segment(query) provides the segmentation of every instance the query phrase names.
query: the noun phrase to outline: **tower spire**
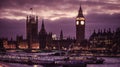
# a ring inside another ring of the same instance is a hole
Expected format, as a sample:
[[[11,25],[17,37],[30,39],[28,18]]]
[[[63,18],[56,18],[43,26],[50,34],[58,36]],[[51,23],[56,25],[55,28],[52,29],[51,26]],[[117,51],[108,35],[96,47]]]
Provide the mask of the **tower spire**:
[[[42,19],[42,23],[40,33],[46,34],[46,32],[44,24],[44,19]]]
[[[33,16],[33,8],[30,8],[30,16]]]
[[[78,11],[78,16],[76,17],[84,17],[83,14],[82,8],[80,4],[79,13]]]
[[[44,29],[44,20],[42,18],[42,29]]]
[[[94,28],[94,30],[94,35],[96,32]]]
[[[60,40],[63,40],[63,31],[61,29],[60,36]]]

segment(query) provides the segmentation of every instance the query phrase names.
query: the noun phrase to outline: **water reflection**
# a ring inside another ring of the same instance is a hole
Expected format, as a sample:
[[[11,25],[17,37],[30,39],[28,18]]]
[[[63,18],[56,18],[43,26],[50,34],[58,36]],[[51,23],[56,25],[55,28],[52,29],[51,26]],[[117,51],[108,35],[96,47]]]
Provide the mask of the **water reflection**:
[[[120,64],[88,64],[87,67],[119,67],[120,65]]]
[[[120,58],[117,58],[113,57],[115,58],[111,57],[113,58],[109,57],[101,57],[105,59],[105,60],[104,64],[88,64],[87,67],[120,67]],[[23,64],[11,63],[7,63],[3,62],[5,63],[1,62],[0,63],[0,67],[44,67],[46,66],[38,65],[31,65]],[[61,66],[53,66],[56,67],[63,67]],[[52,67],[52,66],[51,65],[51,67]]]
[[[33,67],[38,67],[38,65],[34,65]]]
[[[39,65],[34,65],[31,67],[43,67],[45,66]]]
[[[103,57],[105,60],[104,64],[88,64],[87,67],[120,67],[120,58],[113,58],[107,57]]]

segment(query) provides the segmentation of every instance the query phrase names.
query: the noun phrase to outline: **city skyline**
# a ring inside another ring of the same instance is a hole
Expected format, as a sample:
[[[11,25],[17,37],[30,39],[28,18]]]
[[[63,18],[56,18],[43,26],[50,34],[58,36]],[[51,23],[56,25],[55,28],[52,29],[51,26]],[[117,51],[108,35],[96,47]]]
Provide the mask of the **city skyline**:
[[[1,0],[0,13],[0,37],[7,37],[10,39],[11,37],[14,38],[18,35],[23,35],[25,38],[25,28],[26,16],[30,14],[29,8],[33,8],[34,12],[38,17],[39,15],[39,23],[38,30],[39,32],[41,27],[42,21],[43,18],[45,22],[45,27],[48,33],[49,32],[53,32],[53,34],[57,34],[58,37],[60,34],[61,28],[63,31],[63,33],[65,37],[67,36],[75,37],[75,19],[77,15],[80,5],[81,4],[84,16],[85,16],[86,20],[86,38],[90,38],[89,37],[92,33],[95,28],[96,32],[98,29],[102,29],[106,28],[108,31],[108,28],[112,28],[112,30],[114,30],[119,27],[120,27],[120,19],[119,21],[120,13],[120,7],[119,3],[120,3],[118,0],[105,0],[107,1],[94,0],[90,1],[84,0],[85,1],[81,0],[82,1],[76,0],[72,1],[68,0],[60,0],[62,1],[54,0],[51,1],[47,0],[41,0],[35,1],[31,0],[31,1],[26,0],[22,1],[16,0]]]

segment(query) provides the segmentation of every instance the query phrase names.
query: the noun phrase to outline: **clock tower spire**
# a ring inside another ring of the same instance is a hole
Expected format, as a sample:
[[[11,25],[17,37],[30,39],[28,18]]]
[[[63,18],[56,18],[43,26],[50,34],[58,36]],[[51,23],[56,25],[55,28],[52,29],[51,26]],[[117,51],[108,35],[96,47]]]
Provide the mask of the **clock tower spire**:
[[[84,17],[83,14],[83,12],[80,4],[79,13],[78,11],[78,16],[76,17]]]
[[[84,40],[85,36],[85,19],[83,15],[83,12],[81,6],[80,6],[77,17],[76,18],[76,42],[79,43],[80,43]]]

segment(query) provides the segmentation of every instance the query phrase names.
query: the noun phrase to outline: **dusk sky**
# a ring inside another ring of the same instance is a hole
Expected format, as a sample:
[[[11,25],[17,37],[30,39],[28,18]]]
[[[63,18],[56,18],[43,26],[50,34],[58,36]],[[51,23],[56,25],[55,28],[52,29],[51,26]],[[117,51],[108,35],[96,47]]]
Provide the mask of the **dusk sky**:
[[[112,28],[110,29],[114,30],[119,27],[120,27],[120,0],[0,0],[0,37],[6,37],[10,39],[11,37],[15,39],[16,35],[23,35],[25,39],[26,33],[26,16],[30,14],[29,8],[33,8],[34,14],[38,16],[39,18],[39,26],[38,30],[40,31],[41,26],[41,22],[43,18],[45,22],[45,27],[47,32],[52,32],[58,36],[59,36],[60,30],[62,29],[65,37],[72,36],[70,37],[75,37],[75,19],[78,13],[78,12],[80,5],[81,4],[84,16],[85,16],[86,20],[86,38],[90,38],[89,37],[92,33],[95,28],[96,32],[98,29],[104,29],[104,28],[108,30],[108,28]]]

